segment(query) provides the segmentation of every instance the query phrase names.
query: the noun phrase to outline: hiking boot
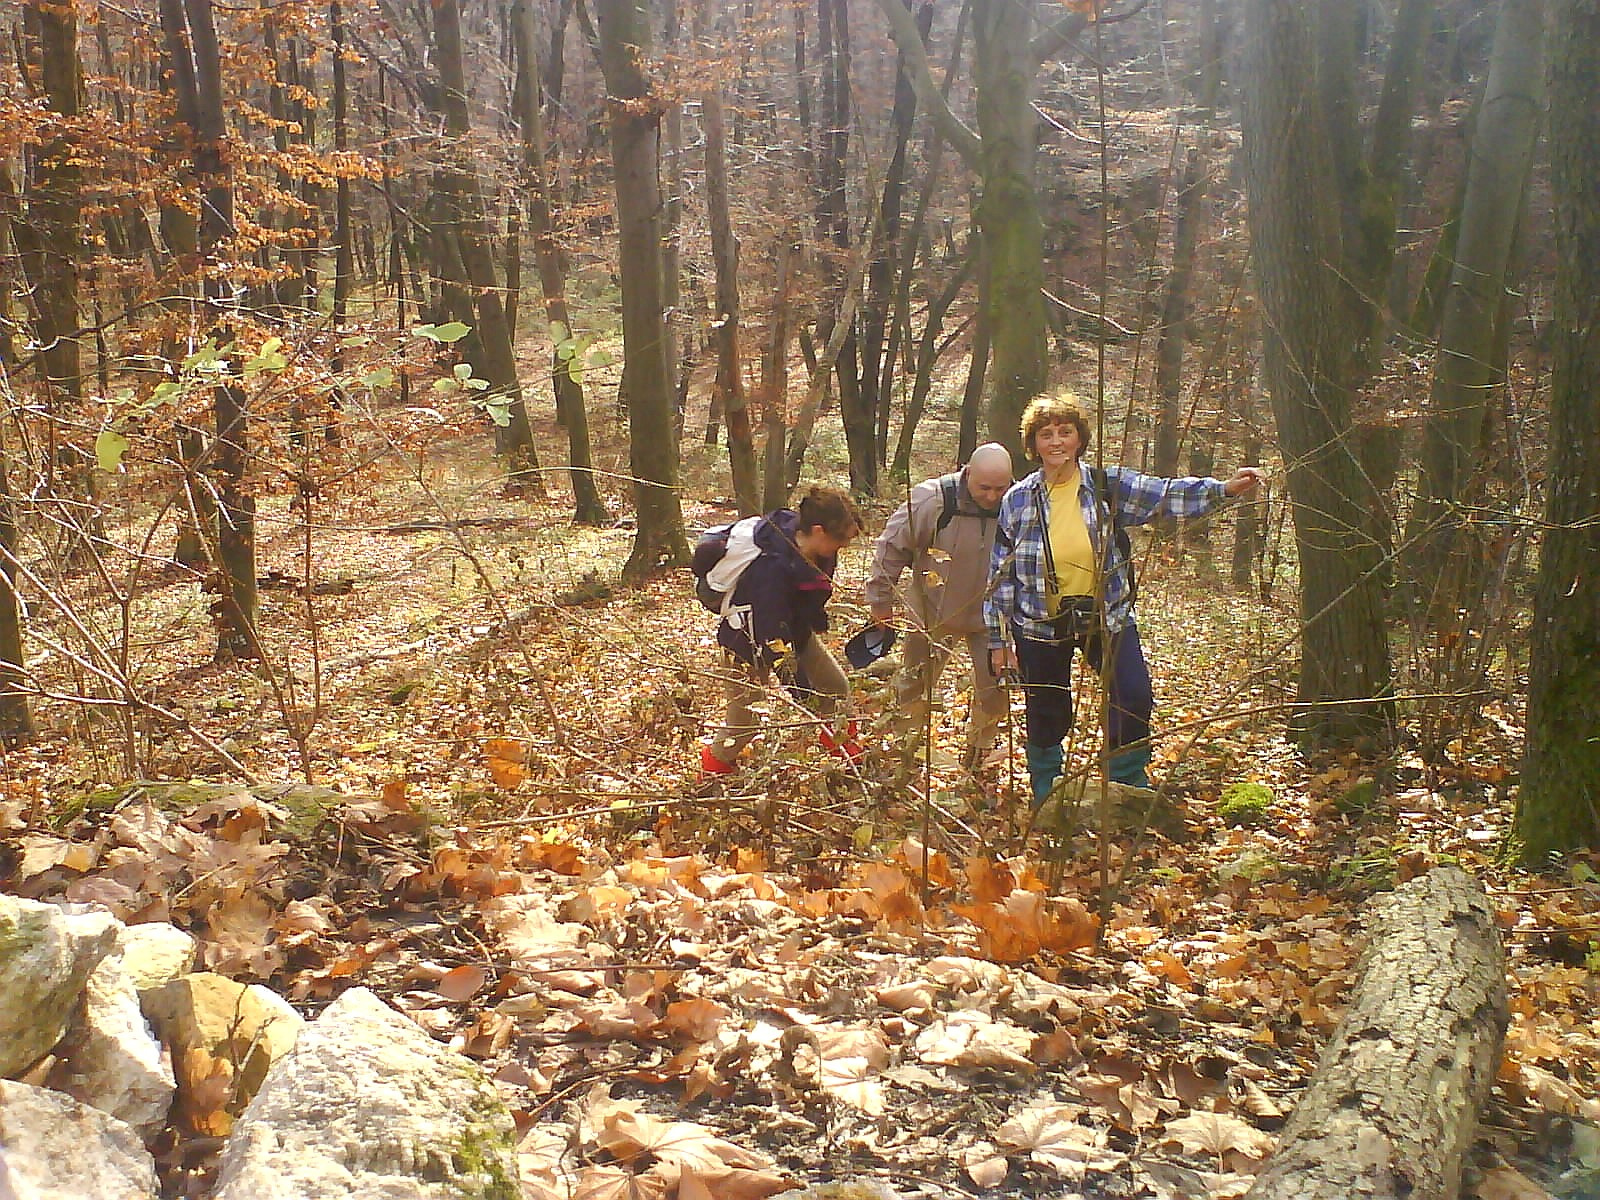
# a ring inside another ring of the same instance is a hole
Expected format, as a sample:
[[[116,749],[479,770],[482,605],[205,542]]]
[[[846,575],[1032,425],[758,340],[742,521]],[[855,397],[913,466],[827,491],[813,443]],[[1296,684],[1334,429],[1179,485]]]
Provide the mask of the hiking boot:
[[[726,762],[716,756],[709,745],[702,745],[700,761],[702,779],[706,778],[731,775],[737,772],[737,768],[734,764]]]
[[[826,724],[818,730],[818,742],[826,750],[852,764],[858,764],[866,753],[857,739],[857,724],[855,720],[850,720],[843,738],[839,738]]]

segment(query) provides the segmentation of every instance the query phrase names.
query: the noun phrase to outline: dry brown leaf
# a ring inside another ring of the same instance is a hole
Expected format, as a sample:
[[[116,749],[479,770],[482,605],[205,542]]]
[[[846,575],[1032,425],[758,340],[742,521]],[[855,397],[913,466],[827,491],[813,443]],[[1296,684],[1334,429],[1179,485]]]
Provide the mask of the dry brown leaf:
[[[526,763],[527,748],[521,740],[505,738],[491,738],[484,743],[485,758],[491,778],[497,786],[509,790],[514,789],[529,776]]]
[[[1071,1105],[1044,1103],[1029,1106],[1000,1126],[995,1135],[999,1144],[1028,1152],[1033,1160],[1071,1178],[1081,1178],[1086,1170],[1110,1171],[1121,1165],[1127,1159],[1124,1155],[1105,1149],[1105,1133],[1079,1125],[1076,1118],[1081,1110]]]
[[[673,1002],[668,1004],[660,1026],[667,1032],[693,1042],[704,1042],[714,1037],[733,1013],[726,1006],[704,997],[698,997],[693,999]]]
[[[990,1189],[997,1187],[1004,1181],[1009,1169],[1009,1163],[1005,1155],[999,1152],[991,1142],[982,1141],[968,1147],[963,1151],[962,1158],[963,1167],[970,1178],[979,1188]]]
[[[1031,1071],[1035,1065],[1028,1056],[1034,1037],[1027,1029],[1008,1021],[998,1021],[984,1013],[969,1010],[952,1013],[920,1033],[913,1046],[922,1062],[934,1065],[962,1067],[977,1067]]]
[[[613,1167],[589,1167],[580,1172],[572,1188],[571,1200],[666,1200],[670,1191],[670,1182],[656,1175],[635,1175]]]
[[[989,904],[1001,902],[1018,886],[1015,876],[1007,866],[982,857],[975,856],[966,860],[966,869],[970,888],[974,902],[980,904]]]
[[[1188,1152],[1208,1154],[1219,1159],[1228,1154],[1238,1154],[1249,1160],[1259,1162],[1267,1156],[1274,1144],[1272,1136],[1231,1115],[1213,1112],[1197,1112],[1170,1122],[1164,1127],[1164,1141],[1177,1141]]]
[[[763,1169],[772,1165],[767,1157],[744,1149],[718,1137],[706,1127],[693,1122],[666,1121],[644,1112],[616,1111],[598,1131],[597,1145],[624,1163],[647,1153],[659,1160],[715,1174],[733,1167]]]
[[[451,1001],[459,1003],[468,1001],[480,991],[488,980],[488,973],[484,968],[473,964],[465,964],[446,971],[438,981],[436,989],[440,995]]]
[[[937,996],[932,985],[926,981],[912,980],[879,989],[875,994],[876,1001],[885,1007],[898,1012],[925,1012],[933,1009]]]
[[[1552,1200],[1550,1192],[1509,1166],[1500,1166],[1485,1172],[1476,1191],[1477,1200]]]

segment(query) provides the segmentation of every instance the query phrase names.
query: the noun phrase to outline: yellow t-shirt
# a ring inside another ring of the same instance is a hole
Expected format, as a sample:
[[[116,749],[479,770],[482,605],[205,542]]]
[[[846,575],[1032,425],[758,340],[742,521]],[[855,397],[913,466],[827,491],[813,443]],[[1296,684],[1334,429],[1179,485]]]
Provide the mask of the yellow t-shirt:
[[[1056,574],[1055,587],[1049,596],[1051,615],[1060,612],[1060,598],[1064,596],[1086,596],[1094,594],[1094,552],[1083,516],[1079,495],[1081,480],[1080,472],[1075,469],[1071,477],[1063,483],[1048,485],[1049,542]]]

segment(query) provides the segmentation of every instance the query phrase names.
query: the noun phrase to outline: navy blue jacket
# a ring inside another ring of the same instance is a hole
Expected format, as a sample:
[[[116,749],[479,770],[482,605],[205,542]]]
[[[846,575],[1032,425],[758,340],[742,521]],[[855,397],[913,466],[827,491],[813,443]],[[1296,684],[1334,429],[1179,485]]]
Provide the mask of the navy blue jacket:
[[[837,560],[830,556],[817,566],[802,556],[793,541],[799,526],[799,514],[787,508],[768,514],[756,529],[755,542],[761,553],[743,572],[735,589],[729,616],[719,623],[717,641],[740,661],[767,669],[785,653],[798,653],[813,635],[828,630],[825,607],[833,592],[832,579]]]

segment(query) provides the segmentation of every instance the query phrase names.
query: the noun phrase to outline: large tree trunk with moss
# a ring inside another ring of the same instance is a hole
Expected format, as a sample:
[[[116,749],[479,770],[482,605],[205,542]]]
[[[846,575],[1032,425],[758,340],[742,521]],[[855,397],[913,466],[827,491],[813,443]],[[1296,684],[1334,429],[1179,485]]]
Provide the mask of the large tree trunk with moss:
[[[989,398],[987,418],[989,437],[1009,447],[1016,461],[1023,462],[1019,420],[1026,404],[1045,389],[1048,358],[1048,330],[1044,304],[1043,227],[1035,182],[1037,116],[1033,108],[1037,64],[1018,48],[1029,46],[1037,20],[1035,3],[1001,0],[980,5],[974,22],[977,125],[982,144],[978,159],[982,188],[975,214],[983,235],[990,362],[988,369]]]
[[[663,564],[680,565],[689,561],[678,491],[678,457],[671,381],[666,357],[661,248],[661,203],[658,181],[661,118],[666,101],[656,93],[647,72],[651,43],[651,14],[645,0],[597,0],[595,7],[605,81],[619,233],[624,349],[630,437],[630,456],[637,520],[635,541],[624,572],[635,578]]]
[[[1358,965],[1356,988],[1344,1017],[1282,1133],[1278,1147],[1247,1194],[1247,1200],[1451,1200],[1459,1194],[1463,1161],[1477,1131],[1477,1115],[1493,1084],[1508,1016],[1505,951],[1497,930],[1493,906],[1477,881],[1457,868],[1441,866],[1377,902],[1370,941]]]
[[[565,294],[565,273],[552,219],[548,179],[545,169],[546,150],[536,34],[532,0],[517,0],[512,15],[520,66],[518,104],[530,226],[551,342],[551,376],[556,412],[568,435],[569,472],[575,503],[574,519],[581,524],[601,525],[610,520],[595,479],[584,391],[572,366],[576,343],[563,341],[574,337]]]
[[[1406,575],[1415,587],[1427,586],[1433,610],[1449,619],[1476,594],[1484,559],[1459,506],[1478,497],[1494,462],[1485,457],[1484,427],[1490,393],[1500,382],[1500,356],[1495,352],[1496,330],[1505,302],[1505,281],[1542,117],[1544,0],[1506,0],[1501,6],[1486,88],[1474,132],[1452,268],[1443,301],[1443,315],[1425,429],[1420,494],[1411,514],[1407,541],[1413,548]]]
[[[1021,462],[1020,415],[1026,404],[1044,389],[1047,375],[1048,333],[1043,294],[1043,228],[1035,181],[1037,115],[1033,108],[1036,74],[1043,63],[1070,43],[1085,26],[1085,14],[1069,11],[1048,25],[1038,0],[978,0],[973,11],[977,132],[967,127],[954,115],[933,78],[915,21],[902,0],[878,0],[918,98],[948,142],[980,177],[981,191],[975,215],[985,243],[980,328],[988,334],[990,352],[988,422],[990,437],[1007,445]]]
[[[1550,107],[1560,118],[1550,124],[1550,157],[1554,198],[1557,272],[1551,335],[1554,345],[1546,503],[1532,634],[1526,758],[1520,788],[1517,828],[1526,856],[1536,862],[1551,850],[1600,845],[1600,639],[1600,521],[1600,454],[1600,311],[1600,109],[1593,100],[1600,91],[1600,0],[1552,0]]]
[[[1373,514],[1385,508],[1361,455],[1356,423],[1357,388],[1369,369],[1370,341],[1375,324],[1370,293],[1357,285],[1375,272],[1379,255],[1346,224],[1355,220],[1339,199],[1349,180],[1365,173],[1349,160],[1353,116],[1341,106],[1350,93],[1336,67],[1334,80],[1307,79],[1308,63],[1323,68],[1317,16],[1296,0],[1254,0],[1247,6],[1250,86],[1244,90],[1244,130],[1253,260],[1264,315],[1266,375],[1287,473],[1300,565],[1303,647],[1294,729],[1304,746],[1354,745],[1386,732],[1392,718],[1391,681],[1381,582],[1384,538]]]

